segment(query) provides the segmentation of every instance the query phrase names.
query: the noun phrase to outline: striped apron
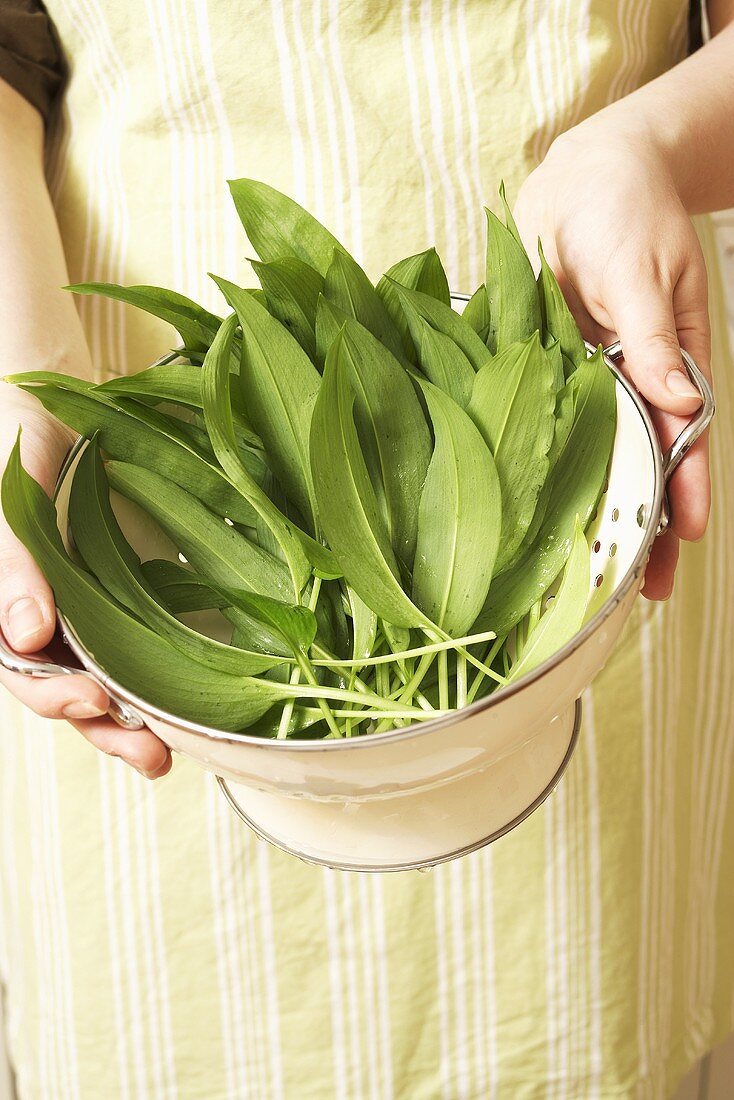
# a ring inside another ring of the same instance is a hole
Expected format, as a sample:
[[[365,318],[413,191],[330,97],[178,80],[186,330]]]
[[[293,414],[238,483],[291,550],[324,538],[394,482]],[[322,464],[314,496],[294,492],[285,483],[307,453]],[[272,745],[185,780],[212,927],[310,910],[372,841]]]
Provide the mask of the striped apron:
[[[614,656],[586,698],[582,739],[567,776],[554,797],[519,830],[482,852],[429,873],[370,877],[311,868],[256,841],[226,806],[210,776],[177,758],[171,776],[154,784],[92,749],[66,726],[42,721],[3,698],[0,744],[0,975],[6,988],[9,1039],[21,1100],[330,1100],[509,1100],[665,1097],[690,1064],[732,1029],[734,962],[734,826],[732,641],[734,522],[726,505],[724,471],[734,449],[734,419],[721,294],[708,222],[699,225],[709,262],[720,417],[713,438],[714,520],[704,543],[685,547],[673,600],[662,606],[640,601]],[[672,66],[685,55],[685,0],[351,0],[46,0],[71,62],[72,75],[48,170],[72,279],[160,283],[218,308],[207,270],[246,282],[245,244],[224,181],[234,176],[258,177],[295,196],[331,227],[374,277],[400,257],[436,244],[456,290],[471,290],[482,280],[483,207],[503,177],[511,197],[557,133]],[[113,303],[83,297],[79,304],[99,377],[141,369],[172,344],[170,329]]]

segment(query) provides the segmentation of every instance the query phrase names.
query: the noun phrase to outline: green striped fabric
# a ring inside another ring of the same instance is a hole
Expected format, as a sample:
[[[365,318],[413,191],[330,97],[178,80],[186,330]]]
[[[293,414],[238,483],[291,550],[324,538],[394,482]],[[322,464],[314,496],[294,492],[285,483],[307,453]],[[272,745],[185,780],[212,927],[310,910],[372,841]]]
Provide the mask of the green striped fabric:
[[[153,785],[93,750],[67,727],[41,721],[4,698],[0,751],[0,974],[7,991],[9,1039],[21,1100],[331,1100],[580,1100],[667,1097],[684,1070],[734,1026],[734,828],[732,638],[734,522],[726,498],[734,422],[722,300],[709,223],[699,225],[709,262],[719,414],[713,439],[714,521],[705,542],[685,548],[674,597],[666,606],[640,602],[612,659],[586,697],[582,741],[555,796],[521,828],[491,848],[427,874],[371,877],[312,869],[256,841],[225,805],[212,778],[178,758],[170,777]],[[375,276],[399,257],[436,244],[456,290],[473,289],[482,278],[482,206],[503,176],[511,196],[558,132],[669,67],[685,54],[685,0],[394,0],[239,0],[48,0],[73,66],[65,116],[54,143],[50,176],[73,281],[161,282],[216,307],[206,270],[245,281],[247,252],[224,184],[227,176],[259,177],[296,196],[328,224]],[[82,298],[79,304],[100,377],[142,368],[172,343],[171,331],[114,303]]]

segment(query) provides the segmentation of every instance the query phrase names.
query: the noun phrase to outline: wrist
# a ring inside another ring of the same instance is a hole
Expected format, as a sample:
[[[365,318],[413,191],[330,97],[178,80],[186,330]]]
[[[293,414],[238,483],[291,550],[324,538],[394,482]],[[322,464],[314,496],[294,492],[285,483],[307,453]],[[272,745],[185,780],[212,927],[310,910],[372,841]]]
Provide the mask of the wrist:
[[[576,171],[584,165],[607,169],[610,175],[624,169],[625,163],[633,160],[637,166],[643,165],[657,188],[664,187],[675,194],[686,209],[695,206],[695,196],[688,176],[693,166],[682,161],[678,151],[685,146],[679,136],[669,127],[650,117],[650,113],[642,102],[632,103],[636,94],[613,104],[578,124],[555,139],[548,153],[560,165],[573,163]]]

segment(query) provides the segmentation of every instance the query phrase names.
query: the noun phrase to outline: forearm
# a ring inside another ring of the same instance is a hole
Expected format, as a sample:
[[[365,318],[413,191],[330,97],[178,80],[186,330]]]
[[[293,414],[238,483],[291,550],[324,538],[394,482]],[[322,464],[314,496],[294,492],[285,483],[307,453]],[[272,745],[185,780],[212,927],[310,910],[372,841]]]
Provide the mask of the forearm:
[[[53,207],[47,190],[43,165],[43,124],[38,112],[0,79],[0,275],[0,328],[3,333],[3,373],[31,369],[59,370],[89,377],[91,369],[88,350],[72,296],[62,288],[68,279],[63,249]]]
[[[610,142],[610,157],[614,156],[614,140],[618,138],[638,148],[641,156],[657,155],[664,162],[675,189],[689,214],[709,212],[734,206],[734,24],[732,6],[719,5],[716,13],[719,27],[728,15],[730,21],[704,46],[675,67],[623,99],[612,104],[566,135],[570,141],[588,138],[590,129],[596,129],[598,143]]]

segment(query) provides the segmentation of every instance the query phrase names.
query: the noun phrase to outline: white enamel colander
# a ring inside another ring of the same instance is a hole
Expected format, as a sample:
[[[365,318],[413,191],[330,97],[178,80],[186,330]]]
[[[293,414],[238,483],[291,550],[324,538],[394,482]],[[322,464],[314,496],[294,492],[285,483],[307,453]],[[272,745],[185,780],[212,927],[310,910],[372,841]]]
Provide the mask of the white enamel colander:
[[[145,725],[177,752],[215,774],[234,811],[261,837],[304,860],[346,870],[385,871],[425,868],[476,850],[510,831],[543,802],[561,778],[579,737],[582,692],[604,666],[637,597],[654,539],[667,525],[666,484],[682,459],[712,420],[715,405],[709,384],[689,355],[683,353],[684,366],[703,399],[699,410],[664,456],[644,403],[615,364],[622,354],[619,343],[605,349],[606,362],[617,378],[617,429],[607,487],[587,536],[592,548],[592,591],[585,626],[565,647],[528,675],[454,715],[389,732],[340,740],[306,741],[273,740],[224,733],[163,712],[112,679],[88,654],[70,624],[59,614],[63,639],[82,666],[111,693],[111,715],[134,736]],[[116,514],[127,537],[141,556],[178,558],[177,549],[138,507],[112,494]],[[14,653],[0,640],[0,661],[11,670],[37,676],[74,672],[79,668]],[[66,539],[68,490],[81,440],[60,473],[56,499],[60,530]],[[212,618],[199,619],[201,628],[216,633]],[[461,309],[466,298],[456,294],[454,302]]]

